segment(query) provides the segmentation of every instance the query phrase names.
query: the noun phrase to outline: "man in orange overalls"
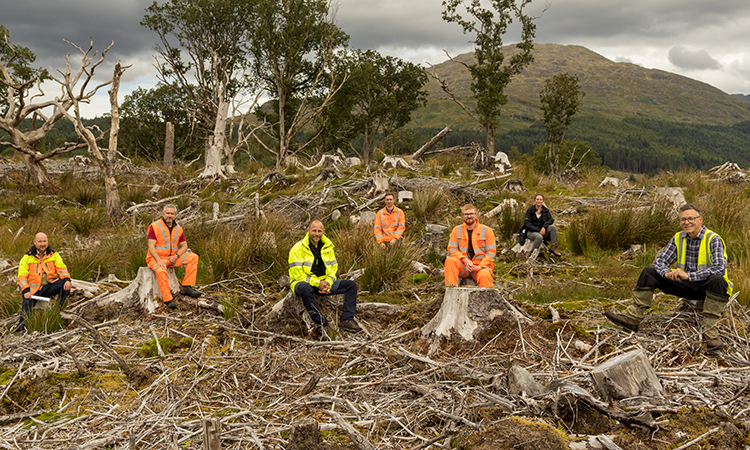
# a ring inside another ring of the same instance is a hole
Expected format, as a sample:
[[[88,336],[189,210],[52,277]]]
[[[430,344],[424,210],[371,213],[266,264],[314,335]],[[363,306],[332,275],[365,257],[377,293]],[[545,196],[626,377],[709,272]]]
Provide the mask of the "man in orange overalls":
[[[376,213],[374,227],[374,234],[379,245],[384,248],[388,245],[396,245],[402,242],[405,229],[405,216],[403,211],[395,205],[394,193],[389,192],[385,194],[385,207]]]
[[[493,230],[486,225],[482,225],[478,222],[476,209],[472,204],[467,204],[462,209],[463,223],[452,230],[447,250],[449,255],[445,262],[445,286],[459,286],[459,278],[473,278],[480,287],[493,287],[493,277],[494,259],[496,255],[496,243]]]
[[[163,207],[162,219],[153,222],[148,229],[148,249],[146,260],[148,267],[155,272],[164,303],[170,309],[176,309],[177,305],[173,298],[169,285],[167,268],[186,266],[185,274],[180,291],[181,294],[193,297],[199,297],[202,293],[194,288],[196,281],[199,256],[189,250],[182,227],[174,221],[177,211],[176,205],[168,204]]]

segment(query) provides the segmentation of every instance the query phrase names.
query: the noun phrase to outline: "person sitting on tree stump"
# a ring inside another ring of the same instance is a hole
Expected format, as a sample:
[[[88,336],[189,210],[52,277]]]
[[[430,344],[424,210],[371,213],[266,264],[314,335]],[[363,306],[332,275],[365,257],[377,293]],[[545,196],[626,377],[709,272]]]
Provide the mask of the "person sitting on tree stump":
[[[549,210],[544,204],[544,196],[541,194],[537,194],[533,205],[527,209],[525,216],[523,228],[526,233],[526,239],[533,240],[532,251],[540,247],[543,241],[550,241],[550,245],[549,252],[556,256],[561,256],[558,250],[557,237],[557,230],[553,219]]]
[[[709,351],[716,351],[724,347],[719,335],[718,326],[723,311],[733,291],[733,285],[727,274],[727,259],[725,243],[719,235],[704,226],[700,210],[694,204],[684,204],[679,211],[679,220],[682,230],[674,235],[667,245],[658,254],[651,267],[644,268],[633,290],[631,303],[622,314],[607,310],[604,315],[612,322],[630,331],[637,331],[646,311],[651,308],[654,290],[658,288],[664,293],[681,297],[686,299],[703,301],[703,315],[702,324],[703,336]],[[670,269],[671,264],[676,264],[676,269]]]
[[[390,246],[402,244],[405,227],[405,216],[403,211],[395,205],[395,198],[393,193],[387,192],[385,195],[385,204],[384,208],[378,211],[375,216],[374,229],[374,233],[378,244],[383,248]]]
[[[330,239],[324,235],[324,224],[319,220],[313,220],[309,225],[305,237],[294,245],[289,252],[289,276],[291,290],[302,299],[303,304],[313,321],[320,327],[320,332],[328,332],[328,320],[322,313],[314,295],[315,291],[321,295],[331,295],[344,294],[342,315],[338,326],[340,330],[356,333],[362,331],[354,320],[357,301],[357,286],[354,281],[342,279],[336,279],[338,265],[334,251],[334,245]]]
[[[56,296],[61,310],[64,308],[67,297],[71,289],[71,278],[67,268],[59,254],[48,246],[48,238],[46,234],[40,232],[35,235],[33,245],[20,261],[18,268],[17,283],[22,293],[22,305],[17,332],[26,332],[26,326],[25,321],[29,318],[38,298],[50,298]]]
[[[462,209],[463,223],[453,228],[447,248],[449,255],[445,262],[445,286],[459,286],[459,278],[472,278],[481,287],[493,287],[493,277],[494,259],[496,255],[496,242],[493,230],[489,227],[478,222],[476,209],[472,204],[467,204]]]
[[[201,292],[194,288],[196,281],[199,256],[188,249],[188,245],[182,227],[174,220],[177,213],[177,207],[172,204],[166,204],[162,212],[162,218],[150,224],[148,231],[148,251],[146,255],[146,262],[149,268],[154,271],[164,304],[170,309],[177,308],[170,289],[167,269],[177,267],[185,266],[185,274],[180,290],[181,294],[196,298],[201,296]]]

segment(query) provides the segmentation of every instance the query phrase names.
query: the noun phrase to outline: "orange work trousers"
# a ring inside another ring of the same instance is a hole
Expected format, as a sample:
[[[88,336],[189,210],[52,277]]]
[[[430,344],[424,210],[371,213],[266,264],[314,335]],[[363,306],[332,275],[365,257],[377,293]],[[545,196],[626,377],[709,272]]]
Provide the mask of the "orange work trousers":
[[[185,266],[185,275],[181,285],[186,286],[194,286],[196,283],[197,273],[197,269],[199,258],[197,254],[192,252],[188,252],[177,260],[173,266],[168,263],[169,257],[160,258],[166,263],[168,268]],[[146,259],[148,267],[155,272],[156,277],[162,296],[164,302],[170,302],[173,298],[169,284],[167,270],[163,267],[158,265],[156,261],[149,252]]]
[[[459,286],[459,278],[471,278],[475,280],[480,287],[493,287],[493,273],[491,268],[483,268],[476,272],[471,273],[467,270],[459,257],[454,257],[450,256],[445,261],[445,286]]]

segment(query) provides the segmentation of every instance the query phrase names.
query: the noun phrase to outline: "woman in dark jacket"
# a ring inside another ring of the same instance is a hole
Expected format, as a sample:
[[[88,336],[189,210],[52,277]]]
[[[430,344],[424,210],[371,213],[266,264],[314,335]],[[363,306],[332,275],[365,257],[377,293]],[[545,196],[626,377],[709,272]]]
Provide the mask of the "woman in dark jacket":
[[[549,210],[544,204],[544,196],[541,194],[536,194],[534,204],[527,209],[525,216],[524,223],[527,239],[531,239],[533,243],[532,251],[536,249],[541,245],[543,240],[549,241],[551,245],[549,249],[552,254],[557,256],[561,256],[558,250],[557,241],[557,230],[553,219]]]

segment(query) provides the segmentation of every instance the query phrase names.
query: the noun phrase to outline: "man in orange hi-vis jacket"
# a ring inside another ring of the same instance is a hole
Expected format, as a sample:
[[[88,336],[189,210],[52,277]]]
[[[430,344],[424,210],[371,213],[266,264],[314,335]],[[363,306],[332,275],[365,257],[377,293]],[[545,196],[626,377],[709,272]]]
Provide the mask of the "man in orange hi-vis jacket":
[[[17,332],[26,332],[25,320],[29,317],[37,300],[47,300],[57,295],[60,309],[64,308],[66,299],[71,289],[71,277],[67,268],[58,252],[49,247],[47,235],[40,232],[35,235],[32,247],[22,258],[19,264],[17,283],[22,293],[22,306]]]
[[[177,211],[176,205],[166,204],[162,212],[162,218],[152,223],[148,229],[148,249],[146,260],[148,267],[155,272],[157,280],[165,305],[170,309],[175,309],[177,305],[173,298],[169,285],[167,268],[185,266],[185,274],[180,291],[181,294],[193,297],[199,297],[202,293],[194,288],[196,281],[199,256],[189,250],[182,227],[174,221]]]
[[[494,232],[491,228],[478,222],[476,209],[472,204],[467,204],[462,209],[463,223],[452,230],[448,246],[449,255],[445,262],[445,286],[459,286],[459,278],[473,278],[480,287],[493,287],[493,277],[494,259],[496,255],[496,244]]]
[[[403,234],[405,230],[405,216],[403,210],[395,206],[395,199],[393,193],[389,192],[385,194],[385,207],[376,213],[374,227],[374,233],[378,243],[382,247],[386,247],[386,245],[393,245],[401,243],[403,238]]]

